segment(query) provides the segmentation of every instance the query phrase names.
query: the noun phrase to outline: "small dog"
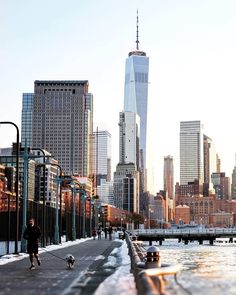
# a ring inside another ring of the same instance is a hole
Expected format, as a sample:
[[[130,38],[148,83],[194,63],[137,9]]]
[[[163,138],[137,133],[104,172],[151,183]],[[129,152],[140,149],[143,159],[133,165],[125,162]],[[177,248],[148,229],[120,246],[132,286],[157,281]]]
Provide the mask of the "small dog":
[[[72,254],[68,254],[66,257],[66,265],[68,269],[72,269],[74,267],[75,259],[73,255]]]

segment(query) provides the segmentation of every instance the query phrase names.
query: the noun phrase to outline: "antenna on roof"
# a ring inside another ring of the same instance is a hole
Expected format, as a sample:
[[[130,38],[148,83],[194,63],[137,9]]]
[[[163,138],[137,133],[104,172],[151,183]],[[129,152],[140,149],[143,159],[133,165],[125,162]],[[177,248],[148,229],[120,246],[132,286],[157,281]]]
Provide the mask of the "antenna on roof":
[[[139,32],[139,28],[138,23],[139,23],[138,14],[138,8],[137,10],[137,17],[136,32],[136,50],[139,50],[139,38],[138,40],[139,36],[139,34],[138,36]]]

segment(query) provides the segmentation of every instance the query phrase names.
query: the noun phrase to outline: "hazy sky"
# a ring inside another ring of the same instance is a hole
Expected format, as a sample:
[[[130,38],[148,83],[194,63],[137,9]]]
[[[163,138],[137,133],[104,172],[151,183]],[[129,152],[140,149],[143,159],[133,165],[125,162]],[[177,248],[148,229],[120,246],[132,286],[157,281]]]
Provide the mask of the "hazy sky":
[[[119,113],[123,108],[125,60],[129,51],[135,48],[136,28],[136,10],[139,10],[140,49],[146,52],[150,59],[149,83],[148,148],[148,156],[149,170],[154,177],[149,178],[149,183],[154,182],[154,191],[162,189],[164,156],[171,154],[174,158],[176,181],[179,181],[179,129],[180,121],[189,120],[201,120],[204,125],[205,134],[213,140],[222,162],[222,170],[230,177],[235,163],[236,143],[235,112],[236,82],[236,0],[230,0],[102,0],[43,0],[39,1],[29,0],[0,0],[0,98],[0,121],[12,121],[21,127],[22,92],[33,92],[34,80],[89,80],[90,87],[89,91],[94,94],[94,114],[95,126],[105,126],[112,135],[113,162],[113,171],[118,161],[118,129]],[[0,125],[0,147],[10,146],[17,136],[13,126]]]

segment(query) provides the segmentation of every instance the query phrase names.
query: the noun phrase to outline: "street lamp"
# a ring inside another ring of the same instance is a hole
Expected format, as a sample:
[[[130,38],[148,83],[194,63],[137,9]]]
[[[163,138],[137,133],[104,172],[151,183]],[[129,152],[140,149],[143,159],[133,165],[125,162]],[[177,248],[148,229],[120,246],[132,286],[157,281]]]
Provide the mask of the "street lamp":
[[[45,163],[45,153],[44,156],[44,164],[42,164],[44,168],[44,174],[45,172],[46,165],[56,166],[60,171],[60,175],[59,177],[57,172],[56,179],[56,207],[55,218],[54,237],[54,242],[55,244],[59,244],[60,241],[61,243],[61,216],[62,218],[61,212],[62,194],[62,169],[60,165],[55,163]],[[60,225],[59,227],[58,214],[59,209],[58,202],[58,196],[59,184],[60,186]],[[45,178],[44,180],[44,205],[45,203]],[[43,213],[45,209],[45,204],[43,209]],[[43,215],[43,220],[44,220],[45,212]],[[45,226],[45,222],[44,221],[44,226]],[[59,230],[60,227],[60,232]],[[44,238],[43,239],[44,241]]]
[[[105,211],[103,207],[101,210],[101,216],[102,220],[101,218],[102,225],[102,228],[105,228],[106,224],[105,213]]]
[[[45,247],[45,208],[46,204],[45,195],[46,188],[45,186],[46,170],[46,160],[45,162],[46,155],[44,150],[40,148],[32,148],[32,150],[38,150],[42,152],[43,156],[43,202],[42,219],[42,247]]]
[[[43,166],[43,180],[44,178],[43,187],[43,199],[44,207],[45,209],[45,166],[46,168],[45,159],[47,157],[52,157],[50,156],[45,154],[44,150],[43,150],[39,148],[31,148],[31,150],[40,150],[43,154],[43,156],[39,155],[29,155],[27,149],[27,144],[25,143],[24,153],[23,157],[24,161],[24,176],[23,187],[23,191],[22,218],[22,228],[21,247],[21,251],[24,252],[26,251],[26,241],[23,236],[23,234],[26,228],[26,224],[27,206],[28,183],[28,160],[30,159],[34,159],[43,158],[43,164],[36,164],[39,166]],[[45,237],[44,215],[45,217],[44,210],[43,208],[42,213],[43,224],[42,227],[42,241],[44,242],[41,244],[45,246],[45,241],[44,237]]]
[[[99,205],[100,206],[98,202],[99,196],[96,196],[94,202],[94,206],[95,222],[95,228],[99,227],[98,226],[100,213],[99,215],[99,207],[100,209]]]
[[[81,190],[83,193],[83,209],[82,207],[83,213],[83,219],[82,234],[82,238],[85,238],[86,236],[86,198],[87,200],[86,192],[85,190]]]
[[[26,252],[26,245],[27,243],[23,236],[26,228],[26,224],[27,206],[27,195],[28,177],[28,157],[26,145],[25,146],[23,160],[24,158],[24,170],[23,174],[24,179],[23,186],[23,203],[22,210],[23,208],[22,217],[22,226],[21,243],[21,250],[22,252]]]
[[[76,240],[76,236],[75,221],[75,202],[76,190],[75,183],[72,181],[70,185],[72,189],[72,241]]]
[[[75,240],[76,238],[75,221],[75,204],[76,192],[82,192],[83,194],[83,209],[82,207],[83,212],[83,216],[82,233],[82,237],[85,238],[86,232],[85,234],[86,224],[86,198],[87,200],[86,192],[85,190],[81,188],[81,184],[75,182],[73,178],[72,180],[70,177],[71,182],[70,185],[72,189],[72,203],[73,201],[72,207],[73,205],[72,214],[72,240]],[[78,187],[80,188],[76,188],[76,185],[80,186]]]
[[[148,211],[149,227],[149,231],[151,229],[151,225],[150,222],[151,224],[150,220],[151,222],[150,216],[151,218],[150,214],[154,212],[150,207]]]
[[[8,203],[7,207],[8,215],[7,234],[7,254],[9,254],[10,235],[10,194],[8,191],[7,196]],[[7,186],[7,178],[3,176],[0,176],[0,179],[2,179],[4,184],[4,186],[2,192],[4,195],[4,200],[6,196]]]
[[[233,217],[231,215],[230,220],[230,226],[232,229],[233,225]]]
[[[200,228],[204,227],[203,226],[203,217],[200,217]]]
[[[100,227],[100,220],[101,214],[99,213],[96,215],[98,216],[98,220],[97,227],[96,228]]]
[[[61,188],[62,184],[61,179],[62,181],[62,169],[60,165],[55,163],[50,163],[50,165],[55,166],[60,169],[60,176],[59,178],[57,173],[56,180],[56,208],[55,221],[54,238],[54,242],[55,244],[59,244],[61,237],[61,230],[59,234],[58,216],[58,195],[59,183],[60,185],[60,206],[61,208],[62,196],[62,190]],[[60,217],[61,219],[61,214]],[[60,211],[61,213],[61,210]],[[61,222],[60,223],[61,225]]]
[[[14,123],[9,121],[2,121],[0,124],[8,124],[13,125],[16,129],[17,134],[16,135],[16,183],[15,187],[16,193],[16,204],[15,227],[15,254],[18,254],[18,243],[19,225],[19,130],[18,126]]]
[[[90,228],[89,233],[90,238],[92,235],[92,222],[93,212],[94,204],[94,200],[92,200],[92,196],[89,197],[90,205],[90,215],[89,230]]]
[[[121,215],[121,221],[120,219],[121,223],[121,230],[122,232],[122,227],[123,227],[122,223],[123,221],[123,217]]]

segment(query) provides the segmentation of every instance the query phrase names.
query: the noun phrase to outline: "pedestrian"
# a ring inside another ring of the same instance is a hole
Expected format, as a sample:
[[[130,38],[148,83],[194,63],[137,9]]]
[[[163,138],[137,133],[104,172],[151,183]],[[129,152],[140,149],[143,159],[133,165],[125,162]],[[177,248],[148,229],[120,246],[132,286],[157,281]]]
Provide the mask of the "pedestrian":
[[[24,232],[23,237],[26,241],[27,239],[27,251],[29,255],[29,258],[31,263],[30,270],[35,269],[34,258],[35,257],[39,266],[41,265],[41,262],[39,258],[38,249],[38,242],[41,236],[41,232],[39,227],[36,224],[35,226],[35,222],[34,218],[29,218],[27,227]]]
[[[97,233],[96,228],[94,228],[92,233],[94,241],[96,238]]]
[[[112,233],[113,231],[112,226],[109,226],[108,231],[109,236],[109,240],[112,240]]]
[[[105,239],[107,239],[107,234],[108,230],[106,226],[104,229]]]
[[[98,236],[98,240],[101,240],[101,233],[102,231],[100,227],[99,227],[97,231]]]
[[[122,237],[123,241],[125,238],[125,228],[123,228],[122,231],[123,232]]]

